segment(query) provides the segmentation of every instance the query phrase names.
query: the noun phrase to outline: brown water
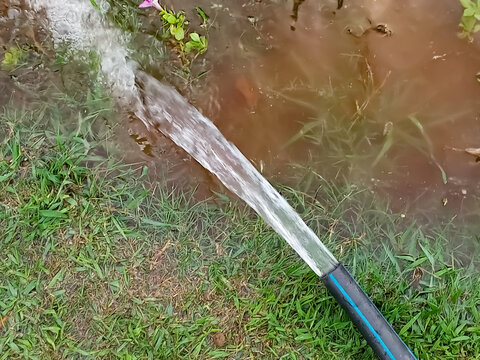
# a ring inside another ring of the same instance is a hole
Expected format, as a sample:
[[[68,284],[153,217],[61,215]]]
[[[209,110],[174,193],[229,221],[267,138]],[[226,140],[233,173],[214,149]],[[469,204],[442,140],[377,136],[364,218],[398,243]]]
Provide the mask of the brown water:
[[[246,6],[229,4],[229,10],[218,10],[214,16],[219,26],[210,32],[212,70],[208,77],[208,91],[201,90],[193,95],[194,103],[218,125],[227,138],[234,142],[259,168],[285,182],[292,174],[287,165],[291,162],[305,164],[310,160],[314,171],[325,176],[372,184],[376,190],[388,194],[395,209],[413,208],[434,212],[446,202],[448,207],[458,209],[477,191],[477,178],[480,172],[474,157],[461,150],[470,147],[480,147],[480,85],[475,78],[480,66],[480,51],[477,39],[472,43],[458,37],[458,23],[463,9],[458,3],[450,0],[404,1],[400,2],[365,0],[345,3],[345,7],[336,12],[336,2],[305,1],[300,7],[295,31],[291,30],[292,2],[251,2]],[[309,139],[302,140],[289,147],[284,146],[304,125],[313,122],[320,123]],[[385,129],[392,129],[393,144],[376,165],[372,165],[386,140]],[[423,131],[409,118],[413,115],[423,125]],[[189,1],[175,3],[177,7],[188,7]],[[440,167],[444,170],[448,181],[444,184]]]
[[[420,212],[433,215],[441,213],[469,216],[479,193],[477,182],[480,164],[463,149],[480,147],[480,86],[475,77],[480,70],[480,39],[470,42],[457,36],[462,7],[456,0],[397,1],[383,0],[345,1],[342,9],[336,10],[337,1],[305,1],[299,6],[297,23],[292,18],[293,1],[237,1],[177,0],[166,3],[185,10],[193,28],[204,34],[193,9],[198,5],[210,16],[209,51],[193,65],[193,74],[207,70],[206,75],[188,85],[178,77],[166,74],[166,79],[176,85],[202,113],[211,119],[220,129],[267,177],[306,191],[315,192],[316,182],[307,174],[317,174],[341,182],[346,181],[371,186],[372,190],[389,199],[395,210]],[[149,165],[153,177],[166,177],[173,186],[198,185],[200,196],[206,196],[219,187],[214,178],[168,140],[150,132],[133,116],[126,114],[119,121],[116,141],[126,160],[132,162],[142,161]],[[9,20],[7,10],[22,7],[0,5],[3,20],[1,34],[3,48],[21,35],[42,44],[44,34],[36,28],[29,28],[20,16]],[[29,102],[29,92],[17,88],[9,73],[1,72],[3,105],[15,90],[16,103]],[[143,22],[144,33],[136,39],[140,45],[159,24],[155,12],[147,8]],[[155,59],[145,66],[154,74],[161,74],[165,68],[155,65]],[[35,80],[22,82],[37,92],[45,82]],[[55,77],[56,69],[45,69],[45,76]],[[441,168],[446,175],[447,183],[443,182]],[[303,128],[304,136],[297,136]]]

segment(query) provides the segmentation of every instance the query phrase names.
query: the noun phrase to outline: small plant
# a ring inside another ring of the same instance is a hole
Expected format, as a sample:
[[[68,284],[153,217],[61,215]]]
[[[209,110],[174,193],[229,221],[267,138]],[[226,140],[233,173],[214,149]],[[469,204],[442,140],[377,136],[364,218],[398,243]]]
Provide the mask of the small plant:
[[[162,20],[165,31],[165,37],[169,38],[184,66],[189,66],[195,59],[199,55],[207,51],[208,46],[208,42],[205,36],[201,36],[196,32],[189,32],[187,26],[189,23],[185,16],[184,11],[176,12],[173,10],[168,10],[163,8],[159,5],[158,0],[146,0],[139,6],[140,8],[153,7],[160,11],[160,15]],[[197,8],[197,12],[202,19],[203,23],[204,28],[208,18],[208,17],[202,9]]]
[[[190,33],[190,39],[185,45],[185,50],[188,54],[189,53],[194,50],[195,50],[200,54],[204,53],[207,50],[208,44],[205,36],[201,36],[195,32],[194,33]]]
[[[17,46],[16,47],[12,47],[5,53],[4,58],[2,62],[2,67],[9,70],[14,68],[19,64],[22,59],[24,55],[24,53],[23,49]]]
[[[473,0],[459,0],[464,8],[464,11],[461,19],[460,26],[463,31],[459,34],[463,38],[467,38],[472,42],[472,35],[480,30],[480,24],[477,22],[480,21],[480,0],[475,1]]]
[[[164,25],[168,30],[171,35],[178,41],[183,41],[185,37],[185,28],[184,30],[185,25],[188,25],[188,21],[186,21],[185,16],[182,12],[176,13],[172,10],[170,11],[161,9],[163,10],[160,13]]]

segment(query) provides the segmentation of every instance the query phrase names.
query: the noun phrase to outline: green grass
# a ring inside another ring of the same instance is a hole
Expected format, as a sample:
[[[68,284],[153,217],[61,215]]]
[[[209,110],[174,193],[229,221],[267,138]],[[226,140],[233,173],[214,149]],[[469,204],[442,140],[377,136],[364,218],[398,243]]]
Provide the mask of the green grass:
[[[311,359],[373,359],[373,354],[314,274],[276,234],[250,211],[224,199],[221,207],[210,201],[192,203],[190,194],[166,193],[161,186],[146,182],[143,169],[100,160],[94,153],[95,145],[87,131],[77,129],[68,136],[44,131],[42,125],[30,126],[39,114],[8,111],[1,116],[2,140],[0,153],[0,359]],[[321,238],[348,266],[388,319],[420,359],[474,359],[480,351],[480,284],[473,260],[477,252],[467,235],[457,239],[468,244],[462,249],[450,249],[449,230],[429,231],[429,237],[418,226],[405,224],[403,218],[374,205],[369,194],[354,187],[339,187],[325,181],[316,199],[287,188],[281,189]]]
[[[55,59],[42,61],[62,76],[62,86],[41,94],[48,104],[38,98],[27,105],[31,110],[5,109],[0,113],[0,359],[358,359],[372,359],[374,355],[315,275],[265,223],[249,210],[226,198],[193,203],[191,194],[166,191],[162,184],[148,182],[143,164],[126,166],[115,159],[115,144],[104,140],[113,134],[114,107],[100,84],[98,58],[94,53],[76,54],[76,61],[59,51]],[[347,184],[339,185],[315,176],[308,188],[318,187],[315,198],[286,187],[280,189],[319,236],[347,266],[420,359],[478,359],[480,328],[480,282],[478,278],[478,237],[473,229],[423,228],[379,205],[369,192]],[[351,165],[361,144],[348,140],[354,135],[359,142],[369,138],[355,130],[345,135],[344,123],[318,120],[312,132],[323,128],[327,137],[315,137],[324,148],[341,155],[349,145]],[[142,33],[136,2],[123,0],[109,13],[124,30],[145,41],[139,45],[160,53],[152,24]],[[363,122],[377,139],[370,160],[384,149],[383,127],[360,111],[355,116],[354,127]],[[408,120],[406,133],[416,137],[420,148],[428,152],[421,126]],[[324,105],[335,113],[336,92],[323,93]],[[333,141],[335,137],[346,140],[343,144]],[[283,95],[295,100],[287,90]]]

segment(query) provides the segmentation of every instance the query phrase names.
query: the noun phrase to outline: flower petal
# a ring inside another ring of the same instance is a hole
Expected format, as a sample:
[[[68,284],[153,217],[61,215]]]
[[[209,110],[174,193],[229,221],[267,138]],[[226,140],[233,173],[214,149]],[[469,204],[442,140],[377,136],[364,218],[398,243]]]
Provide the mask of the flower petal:
[[[161,11],[163,10],[161,6],[159,5],[159,1],[157,0],[153,0],[152,2],[152,6],[156,8],[157,10]]]
[[[140,3],[139,8],[145,8],[150,7],[155,5],[152,5],[152,0],[146,0],[141,4]]]

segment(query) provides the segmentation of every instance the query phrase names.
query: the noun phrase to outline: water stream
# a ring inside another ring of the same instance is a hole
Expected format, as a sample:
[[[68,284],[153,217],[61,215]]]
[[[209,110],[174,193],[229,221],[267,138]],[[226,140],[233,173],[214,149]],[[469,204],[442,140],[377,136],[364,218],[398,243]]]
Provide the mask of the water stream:
[[[139,107],[138,116],[152,128],[157,129],[172,139],[176,144],[184,149],[191,155],[203,166],[218,177],[226,187],[242,199],[258,213],[276,232],[282,236],[313,270],[320,276],[333,269],[337,262],[333,256],[313,232],[287,202],[231,142],[230,144],[216,127],[204,116],[184,99],[175,89],[156,80],[147,74],[140,72],[136,76],[143,89],[143,101],[144,107]]]
[[[86,1],[76,0],[70,1],[67,5],[60,1],[36,0],[33,4],[37,10],[44,9],[48,16],[54,37],[58,43],[68,42],[77,48],[91,47],[101,54],[102,69],[115,94],[123,95],[123,101],[142,121],[150,131],[160,131],[189,153],[204,167],[219,178],[224,185],[248,204],[279,234],[283,237],[311,268],[320,276],[333,269],[337,262],[335,258],[289,204],[255,168],[233,144],[227,141],[214,124],[191,105],[172,87],[158,81],[144,72],[135,70],[136,64],[126,62],[126,56],[128,52],[119,41],[119,33],[108,26],[98,12]],[[135,80],[140,87],[140,92],[134,85]]]

